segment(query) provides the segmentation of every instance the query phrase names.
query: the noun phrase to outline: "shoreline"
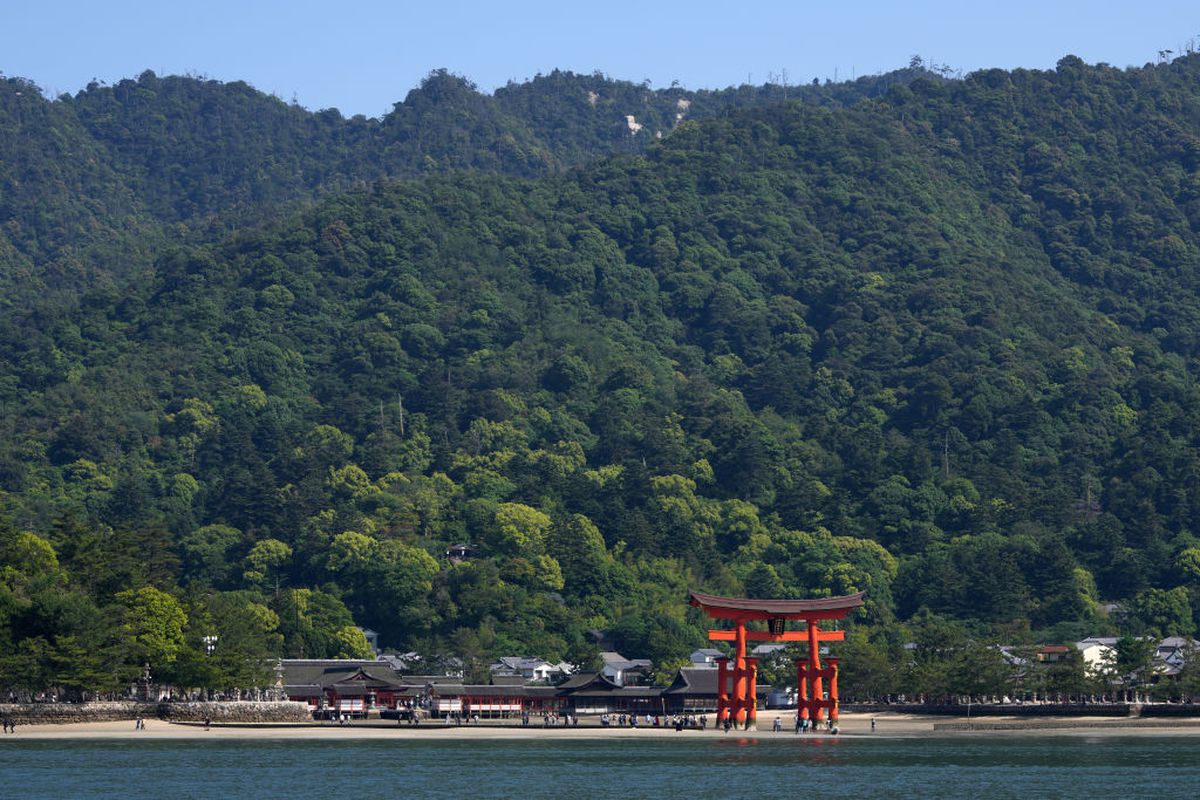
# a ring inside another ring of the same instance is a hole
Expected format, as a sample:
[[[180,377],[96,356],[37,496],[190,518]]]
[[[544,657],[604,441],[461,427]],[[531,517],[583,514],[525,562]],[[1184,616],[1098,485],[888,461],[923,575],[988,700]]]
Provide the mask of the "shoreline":
[[[732,730],[727,734],[718,729],[675,731],[673,727],[606,728],[589,719],[577,727],[542,727],[500,723],[458,726],[432,721],[414,727],[380,720],[359,721],[346,725],[324,723],[213,723],[207,731],[202,723],[145,719],[145,730],[135,730],[133,721],[18,725],[15,733],[0,736],[0,745],[21,740],[176,740],[180,739],[257,740],[413,740],[556,739],[589,740],[686,737],[712,739],[820,739],[835,738],[827,731],[796,735],[788,724],[791,713],[766,713],[759,718],[759,730]],[[986,738],[1037,735],[1064,736],[1200,736],[1200,720],[1143,719],[1124,717],[1078,719],[1070,717],[1030,719],[999,717],[969,720],[965,717],[921,717],[916,715],[844,713],[839,722],[840,738]],[[775,733],[771,727],[777,715],[783,722],[783,730]],[[878,722],[875,732],[869,728],[872,716]]]

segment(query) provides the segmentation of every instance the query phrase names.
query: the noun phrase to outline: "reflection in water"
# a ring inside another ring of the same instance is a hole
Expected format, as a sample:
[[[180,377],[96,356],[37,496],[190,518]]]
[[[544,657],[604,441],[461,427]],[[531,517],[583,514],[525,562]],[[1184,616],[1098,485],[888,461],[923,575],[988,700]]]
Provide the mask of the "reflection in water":
[[[735,739],[724,738],[717,740],[720,751],[717,757],[713,759],[713,763],[725,765],[736,765],[753,763],[758,760],[753,750],[759,745],[759,739],[739,737]]]
[[[803,761],[806,765],[819,766],[841,765],[848,761],[838,749],[842,740],[835,738],[815,738],[803,741],[804,747],[800,752],[804,755]]]
[[[764,738],[723,738],[715,741],[719,753],[711,759],[711,763],[722,765],[742,765],[818,766],[841,765],[853,762],[849,753],[843,755],[842,739],[834,737],[795,736],[782,734],[778,737]]]

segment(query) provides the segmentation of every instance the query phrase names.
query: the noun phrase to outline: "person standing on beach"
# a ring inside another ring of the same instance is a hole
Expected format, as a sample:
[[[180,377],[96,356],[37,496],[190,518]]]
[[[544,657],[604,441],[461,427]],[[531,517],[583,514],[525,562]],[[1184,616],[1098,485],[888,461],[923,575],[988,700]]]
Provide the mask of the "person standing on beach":
[[[874,733],[876,729],[876,718],[872,717],[870,721],[870,728],[872,733]]]

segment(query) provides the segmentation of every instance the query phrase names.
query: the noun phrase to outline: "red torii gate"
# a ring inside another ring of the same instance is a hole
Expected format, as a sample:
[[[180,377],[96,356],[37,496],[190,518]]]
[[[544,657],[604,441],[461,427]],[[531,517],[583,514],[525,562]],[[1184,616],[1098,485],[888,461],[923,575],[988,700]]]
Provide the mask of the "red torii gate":
[[[730,620],[734,623],[733,629],[715,629],[708,632],[711,641],[733,641],[734,657],[718,659],[718,725],[731,716],[734,724],[750,727],[756,720],[757,658],[746,658],[746,642],[808,642],[808,658],[796,660],[798,685],[798,710],[802,718],[820,721],[826,708],[832,721],[838,720],[838,658],[828,658],[828,667],[822,668],[819,657],[819,642],[844,640],[844,631],[821,631],[818,626],[818,621],[841,619],[852,610],[863,605],[863,592],[837,597],[803,600],[755,600],[722,597],[690,592],[689,604],[702,609],[710,618]],[[767,631],[747,630],[747,621],[762,620],[767,623]],[[786,631],[786,620],[803,620],[805,629]],[[828,679],[829,698],[825,700],[823,682]]]

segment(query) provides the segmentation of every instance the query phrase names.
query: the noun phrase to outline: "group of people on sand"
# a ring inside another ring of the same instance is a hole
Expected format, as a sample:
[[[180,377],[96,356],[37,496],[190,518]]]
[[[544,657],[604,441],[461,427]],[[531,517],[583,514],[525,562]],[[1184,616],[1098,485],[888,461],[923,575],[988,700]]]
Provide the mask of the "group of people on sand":
[[[579,723],[577,716],[569,714],[562,714],[548,713],[543,715],[543,728],[558,727],[577,727]]]
[[[707,726],[707,716],[683,715],[665,716],[646,714],[642,716],[635,714],[606,714],[600,716],[600,723],[602,727],[625,727],[636,728],[640,726],[657,728],[664,727],[673,727],[678,731],[685,729],[697,729],[704,730]]]
[[[15,721],[7,717],[3,719],[3,732],[6,734],[15,733]]]
[[[795,718],[795,728],[794,733],[798,734],[812,732],[816,732],[821,724],[819,720],[812,720],[802,717],[798,713]],[[825,721],[824,726],[826,731],[835,735],[841,733],[837,724],[832,718]],[[782,728],[781,719],[777,717],[775,723],[775,731],[779,732]]]
[[[697,716],[688,714],[690,715],[677,715],[671,718],[671,724],[677,732],[686,729],[693,729],[706,730],[708,719],[706,715]]]

